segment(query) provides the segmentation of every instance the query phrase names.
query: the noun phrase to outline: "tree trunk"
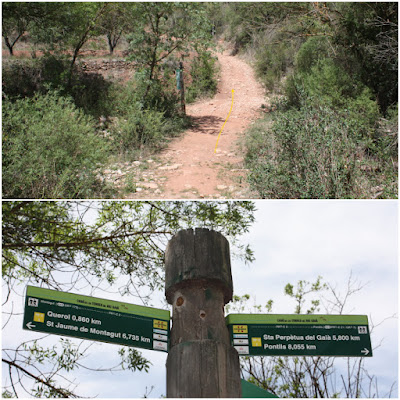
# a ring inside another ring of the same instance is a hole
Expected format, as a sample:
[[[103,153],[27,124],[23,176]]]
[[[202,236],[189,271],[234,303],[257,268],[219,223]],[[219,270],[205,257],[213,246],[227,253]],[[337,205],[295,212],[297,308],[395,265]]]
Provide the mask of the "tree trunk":
[[[7,37],[3,38],[5,39],[5,43],[9,51],[10,56],[13,56],[13,47],[10,43]]]
[[[72,74],[74,66],[80,50],[88,39],[90,31],[93,29],[98,19],[103,13],[107,7],[108,3],[105,3],[96,15],[93,21],[90,21],[75,47],[73,57],[70,66],[70,68],[68,80],[68,85],[70,85],[72,81]]]
[[[14,55],[13,50],[13,48],[16,43],[22,35],[22,33],[20,33],[11,44],[8,37],[9,36],[3,36],[5,41],[5,43],[9,51],[10,56],[12,56]]]

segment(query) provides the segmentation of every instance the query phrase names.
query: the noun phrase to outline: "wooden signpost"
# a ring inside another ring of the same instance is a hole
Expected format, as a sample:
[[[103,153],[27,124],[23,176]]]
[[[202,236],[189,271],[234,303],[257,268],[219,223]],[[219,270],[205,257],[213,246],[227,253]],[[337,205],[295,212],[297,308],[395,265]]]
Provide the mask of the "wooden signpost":
[[[183,66],[183,62],[179,62],[179,67],[176,71],[176,74],[177,88],[180,92],[181,107],[181,111],[184,116],[186,114],[185,101],[184,79],[184,75],[183,72],[184,68]]]
[[[311,356],[372,357],[372,350],[367,317],[356,315],[289,315],[231,314],[224,318],[224,305],[232,299],[233,289],[230,260],[229,242],[220,233],[206,229],[189,229],[180,231],[169,241],[165,256],[165,292],[167,300],[173,309],[171,332],[169,311],[91,297],[28,286],[26,296],[23,329],[36,331],[168,352],[167,365],[167,397],[212,397],[242,397],[242,387],[245,392],[243,396],[272,397],[269,393],[254,392],[254,388],[241,382],[239,356]]]
[[[210,398],[227,397],[241,397],[240,367],[238,353],[231,345],[229,335],[224,316],[224,305],[231,300],[233,291],[230,260],[229,242],[219,233],[205,229],[189,229],[178,232],[168,243],[165,256],[166,282],[165,288],[167,301],[173,306],[173,314],[170,347],[167,360],[167,397],[206,397]]]

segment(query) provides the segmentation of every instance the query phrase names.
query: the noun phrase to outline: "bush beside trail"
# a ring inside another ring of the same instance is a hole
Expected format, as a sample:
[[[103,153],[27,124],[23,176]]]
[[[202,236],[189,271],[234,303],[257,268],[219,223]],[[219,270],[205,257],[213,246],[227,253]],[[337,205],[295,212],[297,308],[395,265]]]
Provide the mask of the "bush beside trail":
[[[393,137],[387,134],[387,130],[381,128],[382,134],[376,145],[387,154],[387,148],[391,148],[391,156],[381,157],[367,154],[366,143],[357,139],[359,122],[351,117],[348,111],[337,112],[331,108],[313,107],[303,107],[299,110],[277,111],[264,119],[257,122],[248,133],[246,140],[247,153],[246,162],[251,171],[249,180],[262,198],[373,198],[377,197],[386,198],[395,197],[397,193],[396,152],[397,146],[393,144]]]
[[[107,157],[107,143],[100,137],[95,132],[93,119],[74,105],[71,99],[60,96],[58,92],[51,91],[46,94],[37,94],[30,98],[20,99],[14,102],[3,100],[2,118],[3,122],[3,166],[2,181],[4,198],[83,198],[101,193],[101,186],[96,174],[96,170],[104,161]]]
[[[259,79],[270,92],[273,104],[270,108],[271,113],[252,127],[246,140],[247,166],[250,171],[249,180],[262,198],[398,198],[398,128],[397,124],[398,18],[398,3],[336,3],[321,4],[313,3],[254,4],[251,8],[241,4],[234,4],[224,7],[224,20],[228,21],[225,31],[231,40],[239,46],[236,50],[252,57]]]

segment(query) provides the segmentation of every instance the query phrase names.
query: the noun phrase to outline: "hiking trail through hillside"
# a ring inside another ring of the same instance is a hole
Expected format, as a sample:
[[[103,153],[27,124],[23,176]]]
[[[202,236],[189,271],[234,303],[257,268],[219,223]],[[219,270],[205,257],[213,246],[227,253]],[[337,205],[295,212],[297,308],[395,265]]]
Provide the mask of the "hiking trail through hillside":
[[[266,102],[263,87],[256,81],[252,67],[237,56],[231,56],[229,49],[217,54],[220,66],[220,75],[217,94],[211,99],[202,100],[186,106],[186,112],[193,118],[193,127],[171,141],[165,149],[150,159],[139,160],[129,164],[136,168],[132,180],[132,194],[124,187],[125,198],[131,199],[158,198],[162,199],[217,198],[254,198],[247,182],[247,171],[244,167],[244,156],[237,141],[255,120],[261,116],[262,106]],[[216,153],[214,152],[219,133],[227,117],[232,104],[232,90],[234,90],[234,99],[232,111],[225,125],[219,140]]]

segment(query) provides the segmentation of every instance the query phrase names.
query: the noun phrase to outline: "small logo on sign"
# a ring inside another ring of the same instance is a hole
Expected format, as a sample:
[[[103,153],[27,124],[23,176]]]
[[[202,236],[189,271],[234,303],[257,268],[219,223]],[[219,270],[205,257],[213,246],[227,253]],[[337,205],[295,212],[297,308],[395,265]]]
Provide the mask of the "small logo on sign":
[[[241,354],[249,354],[249,347],[247,346],[234,346],[234,347],[240,355]]]
[[[28,301],[28,306],[34,307],[38,307],[39,303],[38,299],[34,298],[29,298]]]
[[[35,322],[39,322],[44,323],[45,318],[45,314],[44,313],[36,312],[35,311],[33,319]]]
[[[233,333],[248,333],[248,329],[247,325],[234,325],[233,328]]]
[[[153,322],[153,327],[156,328],[166,330],[168,329],[168,323],[167,321],[155,320]]]
[[[158,350],[164,351],[168,351],[168,344],[166,342],[162,342],[154,340],[153,343],[153,349]]]
[[[358,329],[358,333],[361,334],[367,334],[367,327],[365,326],[359,326]]]
[[[253,338],[252,339],[252,346],[255,347],[260,347],[262,346],[261,337],[255,337]]]

